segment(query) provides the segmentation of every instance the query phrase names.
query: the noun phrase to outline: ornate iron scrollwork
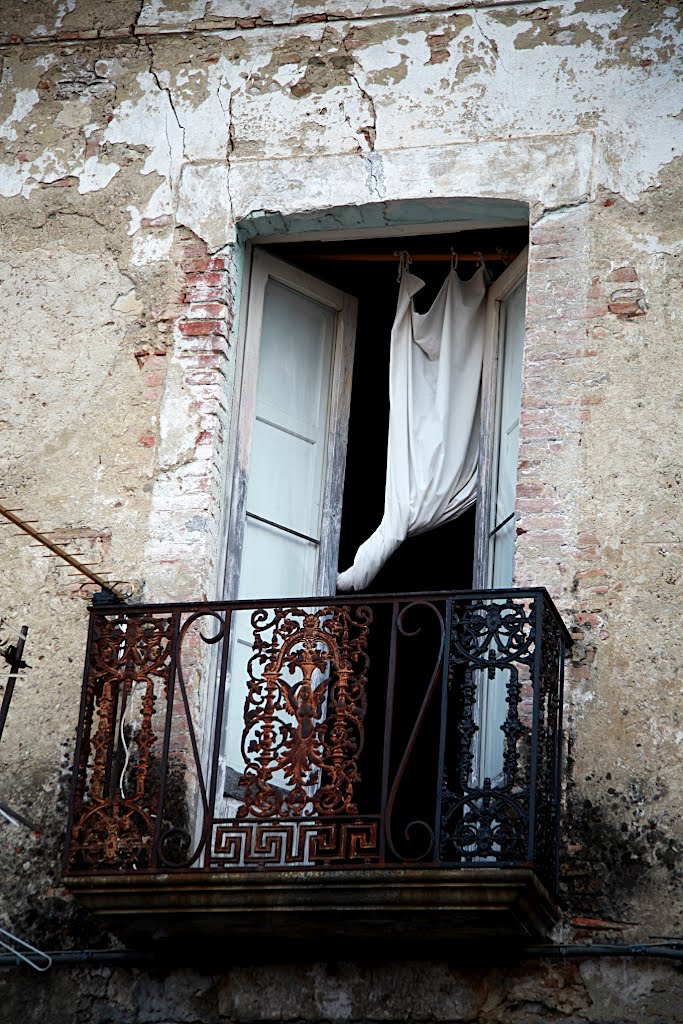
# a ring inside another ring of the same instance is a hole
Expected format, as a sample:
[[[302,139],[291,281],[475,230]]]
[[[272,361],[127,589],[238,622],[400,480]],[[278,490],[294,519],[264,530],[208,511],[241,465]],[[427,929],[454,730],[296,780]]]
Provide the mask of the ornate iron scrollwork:
[[[253,652],[248,664],[248,690],[245,702],[242,747],[245,769],[240,783],[244,799],[233,822],[218,825],[213,840],[213,857],[225,863],[282,865],[370,859],[377,850],[377,821],[359,818],[354,789],[359,780],[358,759],[363,749],[368,659],[366,650],[372,613],[368,607],[329,606],[313,610],[294,607],[255,610],[251,617]]]
[[[444,772],[442,811],[441,854],[444,860],[469,862],[490,859],[507,862],[524,859],[528,838],[530,785],[528,769],[528,749],[523,760],[522,741],[530,732],[519,716],[524,688],[531,685],[536,645],[535,601],[508,597],[455,602],[452,614],[449,675],[451,688],[460,687],[460,719],[457,726],[459,745],[455,775],[450,785],[448,771]],[[481,728],[481,696],[485,680],[489,686],[505,687],[506,712],[500,727],[505,739],[499,774],[494,783],[490,778],[479,779],[480,769],[475,772],[475,738]]]
[[[89,668],[86,684],[86,716],[82,733],[80,761],[70,848],[71,864],[122,866],[143,866],[149,863],[151,839],[154,833],[155,791],[158,781],[153,770],[153,750],[158,738],[154,721],[158,696],[167,694],[172,642],[170,618],[114,616],[101,615],[94,619]],[[128,739],[124,734],[128,715],[135,719],[135,728],[128,727]],[[125,757],[121,762],[121,746],[116,743],[120,736]]]
[[[252,614],[253,652],[248,664],[248,692],[245,703],[242,748],[245,766],[242,782],[245,797],[237,816],[257,818],[350,815],[357,813],[353,786],[359,779],[357,762],[364,742],[363,722],[367,701],[367,634],[373,616],[369,608],[328,607],[314,611],[297,608],[258,609]]]

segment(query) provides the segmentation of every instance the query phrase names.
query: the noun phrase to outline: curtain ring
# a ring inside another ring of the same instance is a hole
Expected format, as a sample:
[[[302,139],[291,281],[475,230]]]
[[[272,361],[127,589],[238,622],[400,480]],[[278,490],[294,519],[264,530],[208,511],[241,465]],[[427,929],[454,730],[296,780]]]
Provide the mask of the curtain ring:
[[[476,251],[475,250],[474,255],[479,257],[479,259],[480,267],[485,268],[485,262],[482,251]]]
[[[458,262],[458,255],[455,251],[453,247],[450,248],[451,260],[451,270],[452,272],[457,270]]]

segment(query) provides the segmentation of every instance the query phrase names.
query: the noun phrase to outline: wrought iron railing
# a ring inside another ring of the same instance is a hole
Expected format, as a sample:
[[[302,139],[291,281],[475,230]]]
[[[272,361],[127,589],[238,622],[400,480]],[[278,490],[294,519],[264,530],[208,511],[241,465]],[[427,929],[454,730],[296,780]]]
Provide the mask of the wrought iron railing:
[[[91,616],[65,855],[65,874],[281,868],[425,867],[530,866],[552,892],[556,887],[559,817],[563,660],[569,636],[547,592],[537,589],[278,601],[94,607]],[[226,725],[230,690],[239,713],[241,737]]]

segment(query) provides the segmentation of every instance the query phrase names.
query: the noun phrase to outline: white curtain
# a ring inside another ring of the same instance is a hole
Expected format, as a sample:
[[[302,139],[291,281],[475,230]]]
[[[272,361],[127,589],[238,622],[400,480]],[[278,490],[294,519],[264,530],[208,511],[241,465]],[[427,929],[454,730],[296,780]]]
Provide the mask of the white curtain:
[[[364,589],[407,536],[425,532],[456,517],[475,502],[479,445],[480,388],[482,367],[487,276],[483,264],[468,281],[462,281],[453,266],[430,310],[424,315],[415,312],[413,298],[425,283],[410,272],[405,261],[402,266],[396,315],[392,331],[390,354],[390,410],[384,514],[378,529],[358,548],[353,565],[337,577],[340,591]]]

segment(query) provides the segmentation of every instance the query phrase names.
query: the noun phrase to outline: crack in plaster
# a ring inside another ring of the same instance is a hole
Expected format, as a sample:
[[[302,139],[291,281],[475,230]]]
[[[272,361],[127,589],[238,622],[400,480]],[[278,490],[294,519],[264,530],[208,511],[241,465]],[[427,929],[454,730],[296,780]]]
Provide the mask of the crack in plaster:
[[[231,175],[231,159],[235,149],[236,145],[235,129],[233,107],[233,101],[236,94],[237,90],[229,92],[228,105],[226,109],[220,94],[220,83],[216,91],[217,98],[220,106],[227,118],[228,126],[228,138],[226,150],[227,177],[226,184],[229,205],[233,222],[234,223],[236,219],[235,210],[230,181]]]
[[[502,60],[498,46],[495,40],[486,34],[481,27],[473,10],[471,13],[471,17],[474,24],[482,37],[488,45],[489,51],[494,55],[494,59],[499,62],[502,69],[508,74],[509,72]]]
[[[180,121],[178,115],[173,99],[170,86],[163,86],[154,67],[154,54],[151,43],[145,37],[144,42],[149,54],[149,72],[160,92],[165,93],[168,99],[169,104],[176,122],[181,132],[182,138],[182,147],[183,157],[185,157],[185,127]],[[169,166],[172,166],[173,156],[171,143],[166,132],[166,137],[169,153]]]
[[[140,0],[140,4],[139,8],[135,14],[132,22],[130,28],[132,35],[136,35],[138,30],[140,19],[143,13],[147,0]]]
[[[368,148],[368,152],[362,154],[367,170],[367,187],[371,196],[380,201],[386,199],[386,193],[382,157],[375,149],[377,130],[377,111],[373,97],[361,83],[357,73],[347,67],[348,77],[354,82],[361,96],[366,102],[370,116],[370,124],[359,128],[360,134],[365,138]],[[355,54],[349,50],[347,43],[349,31],[341,38],[341,46],[353,66],[365,76],[365,70]]]

